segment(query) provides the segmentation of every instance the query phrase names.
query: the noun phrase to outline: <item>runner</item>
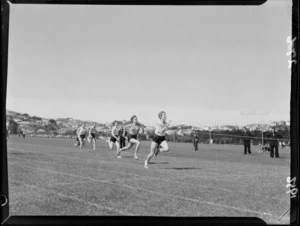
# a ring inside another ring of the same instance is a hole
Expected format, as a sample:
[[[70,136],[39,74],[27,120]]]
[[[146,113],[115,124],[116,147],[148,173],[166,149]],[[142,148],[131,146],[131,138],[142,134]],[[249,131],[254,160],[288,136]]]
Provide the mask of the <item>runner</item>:
[[[140,143],[138,139],[138,135],[140,132],[140,130],[143,130],[142,126],[139,122],[138,124],[137,115],[136,117],[135,115],[131,117],[130,121],[123,124],[125,130],[128,129],[128,145],[122,148],[117,152],[117,156],[118,158],[122,158],[120,155],[121,152],[127,150],[128,150],[134,145],[136,145],[134,157],[135,159],[139,159],[138,158],[137,154],[140,146]]]
[[[120,147],[119,140],[119,134],[120,126],[119,126],[117,121],[115,121],[114,120],[113,125],[111,133],[111,138],[108,140],[107,141],[109,145],[109,147],[112,151],[115,143],[117,150],[118,151]]]
[[[155,134],[152,140],[150,152],[144,164],[144,167],[147,168],[150,160],[153,156],[155,156],[160,152],[167,152],[169,151],[169,147],[167,142],[165,139],[165,132],[169,126],[171,122],[170,120],[168,123],[166,121],[167,117],[165,112],[163,111],[162,111],[158,113],[159,120],[156,126]]]
[[[82,151],[82,145],[84,144],[84,140],[86,135],[85,133],[86,133],[85,123],[82,123],[80,127],[78,128],[77,133],[77,144],[76,142],[74,146],[78,146],[79,144],[80,148],[80,151]]]
[[[89,144],[92,140],[93,144],[93,150],[96,150],[96,125],[95,123],[90,127],[89,132]]]

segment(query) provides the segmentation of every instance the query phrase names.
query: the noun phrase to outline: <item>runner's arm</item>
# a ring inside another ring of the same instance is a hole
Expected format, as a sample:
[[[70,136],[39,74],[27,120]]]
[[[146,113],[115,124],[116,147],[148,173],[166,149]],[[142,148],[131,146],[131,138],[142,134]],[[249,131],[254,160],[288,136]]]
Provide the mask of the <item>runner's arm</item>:
[[[166,131],[169,126],[171,122],[170,120],[167,125],[165,127],[161,129],[161,133],[165,132],[165,129]]]

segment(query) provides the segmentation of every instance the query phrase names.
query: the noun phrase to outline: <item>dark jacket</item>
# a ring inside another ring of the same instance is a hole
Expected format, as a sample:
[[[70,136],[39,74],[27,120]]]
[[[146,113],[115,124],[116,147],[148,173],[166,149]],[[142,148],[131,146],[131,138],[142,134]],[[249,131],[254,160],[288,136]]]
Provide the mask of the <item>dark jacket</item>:
[[[283,138],[282,137],[282,136],[276,132],[273,132],[269,134],[268,139],[269,137],[268,141],[270,144],[271,145],[278,145],[278,140]]]
[[[195,137],[194,137],[193,141],[194,143],[198,143],[199,139],[197,136]]]
[[[250,142],[251,141],[252,133],[248,130],[246,131],[245,132],[244,136],[246,137],[243,137],[243,141],[246,142]]]

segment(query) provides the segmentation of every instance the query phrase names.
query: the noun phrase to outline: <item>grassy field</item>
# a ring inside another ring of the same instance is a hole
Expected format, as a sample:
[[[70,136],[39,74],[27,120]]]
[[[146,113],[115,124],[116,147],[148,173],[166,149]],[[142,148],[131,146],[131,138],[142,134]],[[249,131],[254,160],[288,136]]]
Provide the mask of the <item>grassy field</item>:
[[[139,161],[133,158],[134,149],[122,153],[123,159],[118,159],[115,152],[108,149],[107,143],[103,140],[97,140],[97,150],[93,152],[91,144],[86,144],[82,153],[78,147],[73,146],[74,140],[29,137],[25,139],[10,135],[8,142],[8,158],[10,215],[57,215],[118,216],[122,215],[131,216],[227,216],[232,217],[239,216],[258,217],[270,224],[289,224],[289,213],[279,221],[282,215],[290,206],[289,196],[286,192],[286,179],[290,173],[290,149],[280,149],[280,159],[271,159],[268,152],[258,153],[258,147],[253,147],[252,155],[243,155],[243,145],[216,145],[200,144],[198,153],[193,152],[192,144],[170,143],[171,152],[160,154],[153,159],[147,170],[143,166],[146,156],[149,152],[150,142],[142,142],[139,154]]]

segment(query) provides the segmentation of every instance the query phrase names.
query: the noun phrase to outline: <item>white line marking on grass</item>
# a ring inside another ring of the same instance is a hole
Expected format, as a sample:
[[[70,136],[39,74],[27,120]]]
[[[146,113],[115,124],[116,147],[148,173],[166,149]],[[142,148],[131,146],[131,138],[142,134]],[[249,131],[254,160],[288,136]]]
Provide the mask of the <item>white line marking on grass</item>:
[[[214,180],[214,177],[207,176],[203,175],[199,175],[195,176],[191,175],[183,175],[185,176],[178,178],[181,179],[187,179],[187,178],[191,179],[196,178],[196,179],[207,178],[211,180]],[[218,181],[222,181],[229,182],[237,184],[241,184],[245,186],[249,186],[249,184],[247,183],[242,182],[238,181],[234,181],[230,180],[223,178],[225,179],[215,179]],[[168,173],[166,171],[162,172],[159,172],[166,175],[170,175],[174,176],[174,174],[172,173]],[[283,190],[285,190],[284,186],[282,189]],[[267,183],[264,183],[264,185],[267,185]],[[205,173],[204,171],[203,173]],[[270,182],[269,184],[271,184]]]
[[[116,181],[114,182],[123,181],[134,181],[145,180],[158,179],[156,178],[151,178],[148,177],[144,178],[134,178],[120,179],[104,180],[97,180],[97,182],[102,182],[100,183],[108,182],[112,182]],[[69,185],[83,183],[96,182],[94,181],[80,181],[76,182],[71,182],[67,183],[69,182],[63,183],[57,183],[51,184],[55,186],[60,185]]]
[[[280,201],[287,201],[287,199],[283,199],[269,196],[253,194],[249,193],[239,192],[241,191],[236,191],[220,187],[214,187],[214,189],[219,190],[221,190],[229,192],[238,193],[246,195],[250,195],[251,197],[251,195],[259,197],[262,197],[268,199],[274,199]],[[157,178],[148,178],[151,179],[160,179],[164,181],[168,181],[168,182],[180,184],[184,183],[185,182],[176,181],[164,178],[165,179]],[[193,184],[194,186],[199,187],[207,188],[211,188],[212,187],[197,184]]]
[[[120,174],[132,175],[134,176],[143,177],[142,175],[131,173],[122,172],[118,171],[103,169],[97,169],[96,170],[100,171],[104,171]],[[8,157],[10,158],[14,158],[19,159],[23,161],[25,159],[29,161],[39,162],[43,163],[47,163],[51,164],[53,163],[58,164],[62,164],[62,165],[66,163],[51,162],[36,160],[35,160],[24,158],[17,157],[13,156],[14,157]],[[83,168],[95,170],[96,169],[95,168],[85,166],[81,166],[81,168]]]
[[[162,180],[161,178],[156,178],[143,176],[138,174],[128,173],[121,172],[117,171],[107,170],[102,169],[98,169],[96,170],[103,171],[112,172],[114,173],[131,175],[140,177],[141,178],[133,179],[123,179],[103,180],[99,180],[99,182],[104,182],[129,180],[144,180],[148,179],[155,180]],[[224,191],[238,193],[247,195],[251,195],[259,197],[261,197],[269,199],[273,199],[281,201],[286,201],[286,200],[274,197],[259,195],[230,190],[225,188],[217,187],[214,188],[217,190],[222,190]],[[53,185],[56,185],[72,184],[79,183],[83,183],[87,181],[81,181],[79,182],[75,182],[57,183]],[[171,182],[173,183],[182,184],[182,182],[167,179],[163,179],[164,182],[165,181]],[[195,184],[194,185],[198,187],[210,188],[211,187]],[[32,160],[26,159],[26,160],[38,162],[43,162],[45,161]],[[15,158],[19,159],[24,160],[24,158],[16,157],[9,157],[11,158]],[[92,169],[94,168],[83,166],[85,168]],[[186,179],[186,177],[181,177],[183,178],[175,178],[178,179]],[[54,173],[58,173],[58,171],[54,171],[56,172]],[[50,170],[49,172],[54,172]],[[71,175],[70,173],[70,175],[74,177],[74,175]],[[35,169],[39,169],[41,168],[37,168]],[[64,173],[62,174],[66,174],[68,173]],[[44,170],[45,172],[45,169],[41,169]]]
[[[271,214],[262,212],[263,213],[251,210],[229,206],[221,204],[217,204],[212,202],[205,201],[201,201],[197,199],[185,198],[187,197],[171,195],[154,191],[151,190],[134,187],[127,185],[109,182],[110,181],[104,181],[93,179],[94,178],[84,177],[78,176],[67,173],[63,173],[55,171],[32,167],[20,165],[17,166],[19,166],[33,169],[50,172],[62,174],[80,178],[91,180],[95,182],[105,183],[117,186],[120,186],[129,188],[143,191],[157,194],[162,196],[166,196],[171,197],[182,199],[189,201],[195,202],[208,204],[211,205],[216,206],[233,209],[244,212],[248,212],[257,214],[262,215],[267,215],[271,216]]]
[[[243,173],[247,173],[248,175],[248,172],[247,168],[252,171],[256,169],[257,168],[253,168],[252,165],[256,165],[257,167],[262,166],[269,171],[275,166],[278,167],[290,167],[288,166],[277,165],[267,164],[257,163],[251,162],[247,162],[247,165],[244,164],[240,162],[226,162],[228,163],[229,171],[230,173],[232,168],[236,167],[239,169],[239,173],[242,168],[241,166],[244,166],[244,170],[245,168],[247,171],[243,171]],[[191,159],[186,157],[176,156],[164,155],[160,157],[166,158],[170,158],[174,160],[171,161],[175,163],[182,162],[182,161],[179,160],[178,162],[178,159],[187,159],[183,162],[189,163],[195,163],[203,162],[203,160],[201,159]],[[217,160],[205,160],[206,163],[215,162],[218,164],[218,161],[220,164],[224,163],[224,161],[216,159]],[[213,168],[212,170],[214,170]]]
[[[95,182],[106,183],[110,183],[108,182],[112,181],[133,180],[141,180],[150,179],[154,179],[156,178],[146,177],[137,178],[121,179],[104,180],[100,180],[89,177],[85,177],[68,173],[59,172],[59,171],[50,170],[39,168],[27,166],[20,164],[11,164],[13,165],[28,168],[32,169],[37,170],[48,172],[56,174],[60,174],[70,176],[77,178],[88,180],[90,180]],[[82,181],[82,183],[86,182],[88,181]],[[76,183],[80,183],[78,182],[73,182]]]
[[[278,175],[271,175],[255,174],[233,174],[230,172],[207,172],[204,174],[219,175],[223,177],[224,176],[239,177],[237,176],[248,177],[266,177],[264,176],[273,177],[278,177]],[[269,180],[273,180],[272,178],[268,178]],[[226,175],[224,175],[224,173],[229,173]]]
[[[97,208],[104,209],[111,211],[116,212],[119,214],[126,215],[133,215],[132,213],[126,212],[125,211],[114,208],[111,208],[107,206],[103,206],[99,205],[96,203],[84,200],[85,199],[76,198],[78,197],[62,194],[64,193],[55,192],[51,190],[39,187],[34,185],[28,184],[21,182],[17,182],[19,181],[12,180],[12,182],[20,183],[25,185],[28,186],[33,187],[37,189],[42,190],[44,191],[53,193],[59,196],[67,198],[81,202],[81,203],[97,207]]]
[[[42,152],[23,149],[19,149],[11,148],[18,151],[19,150],[23,150],[27,152],[34,153],[42,153],[45,155],[50,156],[52,156],[67,157],[63,154],[67,154],[65,153],[64,153],[58,152],[60,153],[55,152],[50,154]],[[244,174],[240,173],[242,174],[238,174],[224,175],[220,177],[222,177],[226,176],[243,177],[248,177],[263,176],[260,174],[255,174],[257,175],[246,173],[248,174]],[[103,159],[103,157],[97,156],[98,159],[95,161],[100,162],[112,164],[113,163],[117,163],[119,162],[114,162],[102,160],[99,160],[99,158]],[[165,156],[161,156],[163,157],[176,159],[177,160],[173,162],[179,162],[178,159],[185,159],[181,157]],[[71,156],[67,156],[68,158],[69,159],[76,159],[76,160],[80,158],[81,160],[81,157],[76,155],[77,156],[72,156],[72,158],[69,157]],[[198,163],[195,165],[199,165],[199,162],[195,160],[193,161],[186,161],[183,163]],[[209,172],[209,174],[222,174],[217,171],[218,172]],[[275,174],[277,175],[268,175],[268,177],[272,177],[270,176],[276,177],[274,176],[278,177],[278,173]],[[88,160],[94,160],[94,158],[90,159],[91,158],[86,158],[86,156],[84,157]],[[235,163],[235,165],[239,165],[241,163]],[[264,184],[266,181],[266,179],[261,179],[264,180]],[[77,153],[83,153],[81,152],[74,152]],[[267,178],[267,179],[272,180],[271,178]],[[43,147],[45,146],[38,145],[39,146]],[[236,182],[239,183],[243,183],[241,182]],[[52,148],[54,147],[50,146],[48,147],[52,147]],[[211,171],[215,171],[217,170],[213,170]],[[26,145],[31,145],[29,144],[28,144]],[[181,160],[180,164],[182,162]],[[44,145],[46,146],[48,145]],[[65,149],[67,149],[66,147]],[[74,153],[73,151],[72,153]],[[218,161],[217,159],[216,161]],[[243,173],[245,173],[244,171]],[[208,174],[207,172],[206,174]]]
[[[81,155],[72,155],[74,156],[66,155],[68,156],[64,155],[67,153],[55,153],[51,152],[51,154],[42,152],[29,150],[23,149],[19,148],[21,149],[10,148],[17,151],[18,151],[22,150],[28,153],[41,154],[45,156],[57,157],[70,159],[71,160],[78,160],[82,161],[83,156],[84,152],[75,152],[79,154]],[[120,165],[120,160],[118,160],[117,158],[113,158],[117,161],[113,161],[101,160],[105,158],[103,157],[97,156],[97,159],[95,159],[95,157],[90,158],[86,158],[89,156],[85,155],[84,156],[85,160],[88,161],[93,161],[96,163],[102,163],[115,164]],[[122,161],[122,163],[127,163],[131,165],[132,163],[133,162]],[[10,157],[14,157],[16,156],[12,156]],[[74,153],[73,151],[72,154]],[[70,154],[69,152],[68,154]]]
[[[272,216],[270,213],[260,212],[255,211],[241,208],[230,206],[225,205],[221,204],[217,204],[212,202],[207,201],[203,201],[196,199],[187,198],[182,196],[175,195],[171,195],[163,193],[150,190],[136,187],[132,187],[132,186],[115,183],[108,182],[104,182],[106,183],[114,185],[121,186],[133,189],[144,191],[146,192],[158,194],[158,195],[171,197],[181,199],[188,201],[200,203],[204,203],[210,205],[222,207],[236,210],[244,212],[248,212],[253,213],[260,215],[265,215]]]
[[[266,196],[259,195],[247,193],[242,192],[234,191],[227,189],[218,187],[217,189],[226,191],[231,192],[236,192],[241,194],[257,196],[257,197],[261,197],[282,201],[286,201],[284,200],[279,198]],[[131,175],[141,177],[146,177],[138,174],[128,173],[110,170],[98,169],[96,170],[103,171],[112,172],[114,173]],[[187,176],[181,177],[175,179],[181,179],[198,178],[207,178],[212,180],[215,178],[199,175],[201,176],[190,176],[191,175]],[[226,179],[217,179],[217,181],[221,181],[230,182],[230,180]],[[169,173],[163,172],[165,173],[159,172],[165,175],[174,175],[173,173]],[[17,157],[14,156],[9,158],[16,158],[24,160],[24,158]],[[240,182],[237,183],[242,184],[243,184],[246,186],[250,185],[249,184]],[[30,161],[43,162],[45,161],[32,160],[28,160]],[[90,169],[88,168],[93,169],[90,167],[82,166],[84,167]],[[153,179],[160,179],[158,178],[151,178]],[[199,186],[204,187],[206,186],[196,185]],[[74,175],[71,175],[70,173],[70,175],[74,177]],[[171,181],[175,183],[177,182],[173,181]],[[79,159],[77,158],[76,158],[74,159]],[[148,177],[146,178],[148,178],[151,179]],[[49,163],[51,163],[50,161]],[[112,163],[111,161],[110,163]],[[61,164],[63,164],[62,162]],[[206,172],[205,174],[207,174]],[[218,172],[217,174],[219,174]],[[178,183],[180,183],[179,181]],[[208,188],[207,186],[206,188]]]
[[[64,154],[57,154],[51,153],[53,154],[43,153],[45,155],[54,157],[55,156],[64,157],[70,159],[80,160],[83,158],[79,156],[71,156],[73,157],[62,155]],[[97,163],[101,162],[104,163],[115,164],[113,163],[119,164],[119,162],[117,161],[115,162],[99,160],[100,159],[95,160],[94,158],[90,159],[91,158],[85,158],[88,160],[92,160],[97,162]],[[201,176],[187,176],[190,178],[207,178],[211,179],[213,178],[205,176],[199,175]],[[246,186],[250,185],[248,183],[244,183],[239,181],[235,181],[234,183],[238,183]],[[22,149],[13,149],[16,150],[23,150],[27,152],[36,153],[42,153],[40,152],[30,151]],[[224,181],[228,182],[228,180],[226,179],[219,179],[220,181]],[[165,172],[162,174],[166,174],[170,175],[169,173],[165,173]],[[169,157],[172,158],[178,158],[176,157]],[[266,181],[264,181],[264,184],[266,184]],[[135,175],[139,176],[138,174]],[[223,176],[220,177],[224,178]],[[207,174],[207,172],[204,173]],[[284,188],[285,187],[281,188],[284,189]],[[229,176],[231,175],[226,175]],[[129,161],[128,163],[130,163]],[[119,173],[121,173],[120,171]],[[161,171],[160,173],[162,173]],[[171,175],[173,175],[172,173]]]
[[[171,195],[154,191],[151,190],[134,187],[127,185],[115,183],[107,181],[97,180],[92,178],[79,176],[74,175],[67,173],[63,173],[51,170],[46,170],[44,169],[27,166],[22,165],[18,164],[13,164],[15,165],[27,168],[49,172],[57,173],[84,179],[93,180],[91,181],[97,182],[110,184],[112,185],[125,187],[138,190],[144,191],[161,195],[161,196],[165,196],[172,197],[194,202],[203,203],[211,205],[216,206],[233,209],[240,211],[245,212],[255,213],[261,215],[267,215],[271,216],[271,214],[267,213],[261,213],[256,211],[230,206],[225,205],[221,204],[217,204],[212,202],[205,201],[201,201],[197,199],[185,198],[187,197]]]
[[[24,151],[28,153],[41,154],[47,156],[58,157],[62,158],[60,157],[67,157],[69,159],[73,159],[82,160],[82,155],[80,156],[72,156],[68,155],[68,156],[65,155],[66,153],[59,154],[60,153],[55,153],[51,152],[51,154],[42,152],[29,150],[23,149],[19,149],[9,148],[17,151],[23,150],[21,151]],[[102,160],[97,159],[97,162],[110,163],[114,163],[110,161]],[[96,160],[93,158],[85,158],[85,160]],[[82,154],[85,152],[78,152],[76,153]],[[119,162],[116,161],[115,163],[117,163]],[[97,156],[97,158],[101,158],[99,157]],[[71,154],[69,153],[67,153],[67,154]]]

